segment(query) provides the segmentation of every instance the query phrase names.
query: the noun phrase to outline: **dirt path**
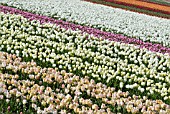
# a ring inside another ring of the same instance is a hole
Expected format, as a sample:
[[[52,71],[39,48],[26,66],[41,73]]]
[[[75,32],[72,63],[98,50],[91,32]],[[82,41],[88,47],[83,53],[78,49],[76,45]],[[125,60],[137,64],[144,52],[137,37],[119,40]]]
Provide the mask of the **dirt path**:
[[[127,4],[138,5],[149,8],[156,9],[163,11],[170,12],[170,7],[169,6],[165,6],[157,4],[145,2],[144,1],[132,0],[108,0],[111,1],[117,1],[127,3]]]

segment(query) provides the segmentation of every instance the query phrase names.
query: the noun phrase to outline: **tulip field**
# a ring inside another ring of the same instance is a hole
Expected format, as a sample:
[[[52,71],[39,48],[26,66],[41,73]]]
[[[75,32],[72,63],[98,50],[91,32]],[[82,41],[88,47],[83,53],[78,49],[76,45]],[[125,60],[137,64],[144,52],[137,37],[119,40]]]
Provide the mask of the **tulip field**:
[[[80,0],[1,0],[0,3],[0,113],[5,114],[170,114],[170,20],[166,18],[158,17],[145,14],[88,2]]]

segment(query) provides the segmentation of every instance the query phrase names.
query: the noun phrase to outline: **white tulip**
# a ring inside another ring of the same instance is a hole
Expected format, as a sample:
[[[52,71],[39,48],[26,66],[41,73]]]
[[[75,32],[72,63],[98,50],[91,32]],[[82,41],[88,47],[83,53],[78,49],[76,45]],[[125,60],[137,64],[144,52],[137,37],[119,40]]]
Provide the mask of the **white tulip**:
[[[124,86],[123,82],[120,82],[120,88],[123,88],[123,84]]]

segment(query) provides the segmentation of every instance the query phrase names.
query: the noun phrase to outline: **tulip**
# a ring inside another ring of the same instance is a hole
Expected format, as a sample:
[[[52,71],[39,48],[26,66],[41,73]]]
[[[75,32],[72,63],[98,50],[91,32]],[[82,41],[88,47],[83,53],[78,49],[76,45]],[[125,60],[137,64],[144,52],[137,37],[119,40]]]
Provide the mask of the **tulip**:
[[[28,101],[24,99],[22,103],[25,105],[27,102]]]

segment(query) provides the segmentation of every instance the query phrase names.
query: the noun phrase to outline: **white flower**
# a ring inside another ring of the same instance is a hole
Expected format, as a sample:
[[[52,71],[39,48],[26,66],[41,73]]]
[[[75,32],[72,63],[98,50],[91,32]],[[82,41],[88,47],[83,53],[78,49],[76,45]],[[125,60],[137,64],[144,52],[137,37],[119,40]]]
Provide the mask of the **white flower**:
[[[164,100],[167,100],[169,98],[166,96],[165,95]]]
[[[129,87],[130,89],[130,85],[127,84],[125,87],[128,89]]]
[[[123,84],[124,86],[123,82],[120,82],[120,88],[123,88]]]
[[[146,90],[143,88],[141,88],[140,91],[143,92]]]
[[[8,99],[6,99],[6,102],[9,103],[11,101]]]
[[[141,82],[141,85],[144,86],[145,86],[145,82]]]
[[[153,90],[149,90],[150,92],[150,94],[154,94]]]
[[[27,102],[27,100],[24,99],[23,102],[24,106]]]

